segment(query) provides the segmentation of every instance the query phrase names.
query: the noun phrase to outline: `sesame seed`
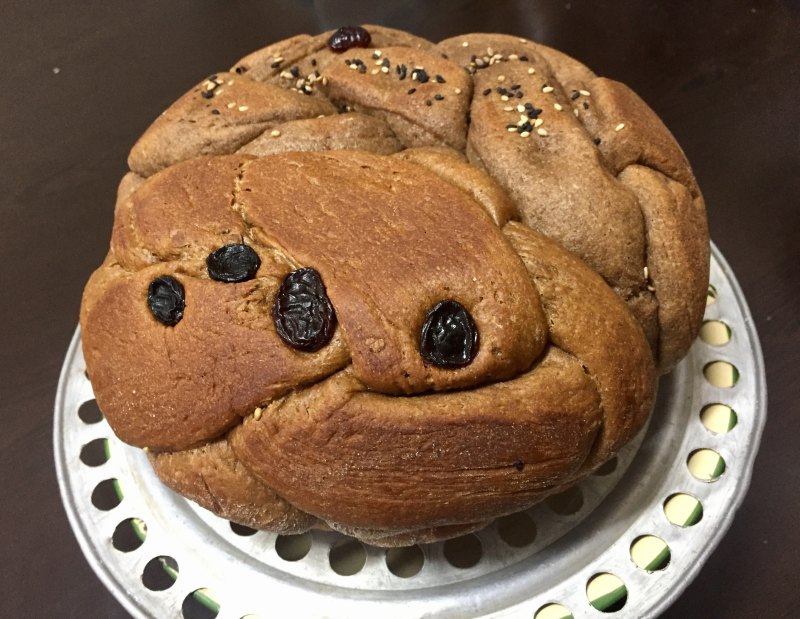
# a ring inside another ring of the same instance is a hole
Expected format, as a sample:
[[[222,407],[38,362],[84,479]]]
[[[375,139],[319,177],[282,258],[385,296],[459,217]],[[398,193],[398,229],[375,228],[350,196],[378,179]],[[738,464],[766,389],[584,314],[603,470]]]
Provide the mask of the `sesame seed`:
[[[281,78],[286,79],[292,79],[293,77],[291,73],[287,71],[283,71],[279,74]],[[350,68],[355,68],[355,65],[351,65]]]
[[[278,137],[282,134],[281,133],[280,131],[276,129],[277,130],[272,130],[270,134],[273,137]]]
[[[421,83],[425,83],[429,81],[429,77],[427,73],[424,69],[419,67],[415,67],[415,71],[412,75],[412,79],[415,79]]]
[[[583,108],[588,110],[589,108],[589,104],[587,102],[583,102]]]
[[[534,121],[534,127],[539,127],[543,124],[543,120],[540,118],[536,118]]]
[[[510,132],[517,132],[517,126],[515,125],[508,125],[507,127],[507,131]]]
[[[201,92],[201,94],[202,97],[208,99],[213,98],[214,94],[212,91],[205,91]]]
[[[380,70],[376,68],[371,71],[371,74],[374,75],[378,74],[380,71]]]
[[[434,94],[434,99],[435,99],[440,101],[444,99],[444,96],[440,94],[436,94],[435,96]]]
[[[510,87],[510,89],[513,91],[519,90],[520,86],[521,88],[520,84],[515,84]]]
[[[579,90],[579,93],[584,96],[589,96],[592,94],[587,90]]]
[[[322,77],[322,81],[321,79],[323,85],[327,85],[328,81],[327,77]]]
[[[231,102],[226,105],[227,108],[231,109],[236,106],[234,102]]]
[[[373,60],[374,59],[377,59],[381,57],[382,53],[382,51],[380,50],[375,50],[372,55]]]
[[[548,131],[542,128],[538,128],[537,131],[538,135],[542,136],[543,137],[548,136]]]
[[[274,69],[280,67],[281,62],[279,61],[273,61],[275,62],[271,63],[270,67]]]
[[[318,66],[317,65],[317,60],[314,58],[312,58],[311,61],[311,65],[314,67]]]
[[[651,285],[648,284],[647,286],[647,290],[651,292],[655,292],[655,288]]]
[[[501,98],[501,100],[505,102],[508,101],[509,101],[509,97],[506,95],[502,95]]]
[[[515,109],[511,106],[506,106],[502,109],[504,109],[504,111],[512,111]]]
[[[247,111],[249,109],[248,106],[244,105],[238,107],[238,110],[241,112]]]
[[[521,55],[519,58],[520,61],[526,62],[529,60],[527,56],[525,55]]]
[[[575,118],[579,116],[579,112],[578,108],[574,108],[573,110]]]
[[[601,143],[601,139],[599,137],[595,137],[597,138],[594,138],[593,142],[595,145],[599,145]]]
[[[516,110],[521,113],[526,111],[526,109],[524,105],[517,105]]]
[[[527,73],[531,75],[535,73],[535,69],[531,67],[532,68],[528,68]]]
[[[545,93],[550,93],[554,91],[554,89],[552,86],[546,85],[542,88],[542,92]]]
[[[284,57],[280,56],[277,56],[273,58],[274,63],[275,62],[282,62],[284,61]]]
[[[645,265],[643,268],[643,274],[645,279],[648,279],[649,275],[648,274],[648,267]]]
[[[440,75],[437,74],[435,78],[436,82],[439,83],[446,83],[446,81],[444,77]]]
[[[518,38],[519,42],[524,43],[528,42],[525,40],[527,39],[522,38]]]
[[[530,132],[528,131],[524,131],[520,132],[520,134],[521,137],[526,138],[530,136]]]
[[[299,69],[297,66],[293,66],[290,70],[290,74],[295,78],[299,77],[300,73]]]
[[[430,106],[432,105],[432,101],[429,99],[425,100],[425,106]]]
[[[564,110],[563,109],[562,105],[558,103],[554,103],[554,106],[555,110],[560,111]]]
[[[573,100],[577,99],[580,95],[580,92],[576,90],[573,90],[571,95],[570,99]]]
[[[487,64],[486,61],[480,58],[475,58],[474,62],[476,66],[480,68],[484,68]]]
[[[408,95],[414,94],[416,92],[416,88],[410,88],[407,92]]]
[[[510,54],[508,57],[509,60],[518,60],[519,58],[520,57],[516,54]]]
[[[215,95],[221,95],[224,91],[224,89],[222,88],[218,88],[220,89],[216,90]]]
[[[381,66],[389,67],[390,65],[391,64],[389,59],[388,58],[384,58],[381,64],[383,65]]]
[[[455,88],[454,90],[454,94],[458,95],[459,94],[462,92],[460,88]]]
[[[501,83],[505,82],[506,78],[504,75],[500,75],[497,77],[497,81]]]
[[[358,68],[358,65],[354,63],[351,63],[348,65],[350,69],[355,70]]]
[[[212,108],[211,113],[215,115],[219,115],[220,113],[221,112],[217,109],[213,109]]]
[[[492,56],[494,55],[494,51],[491,47],[487,47],[487,54],[488,56]]]
[[[263,413],[263,409],[261,407],[257,407],[254,411],[254,418],[257,422],[261,419]]]
[[[364,65],[363,63],[358,66],[358,72],[361,74],[365,74],[367,69],[366,70],[366,65]],[[324,79],[323,82],[324,83],[325,83]]]
[[[483,96],[488,96],[491,92],[491,88],[487,88],[482,92]]]
[[[242,74],[247,70],[246,67],[242,66],[239,66],[235,68],[235,71],[236,73],[241,75]]]
[[[469,42],[468,41],[464,41],[463,43],[462,41],[462,47],[467,47],[469,46]]]
[[[382,73],[387,74],[389,73],[389,68],[385,66],[382,66],[380,70]]]
[[[233,83],[233,80],[229,80],[227,83],[228,86],[233,85],[234,81]]]
[[[624,129],[625,125],[624,123],[620,123],[615,127],[615,131],[618,132]]]
[[[515,94],[516,98],[521,99],[524,95],[524,93],[522,91],[518,90]]]

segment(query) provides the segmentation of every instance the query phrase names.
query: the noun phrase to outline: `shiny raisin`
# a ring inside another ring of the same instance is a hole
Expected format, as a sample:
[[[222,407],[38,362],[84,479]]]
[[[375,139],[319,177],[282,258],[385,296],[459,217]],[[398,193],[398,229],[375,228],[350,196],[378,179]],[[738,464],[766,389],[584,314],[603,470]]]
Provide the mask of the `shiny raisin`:
[[[252,279],[260,266],[260,260],[256,252],[249,246],[242,244],[228,244],[209,254],[206,260],[208,274],[211,279],[227,283],[240,282]]]
[[[328,46],[333,52],[340,53],[355,47],[367,48],[371,43],[371,36],[368,31],[359,26],[343,26],[334,32],[328,40]]]
[[[478,349],[478,331],[474,322],[467,309],[455,300],[443,300],[435,305],[428,313],[421,330],[419,347],[422,357],[428,362],[439,367],[448,368],[458,368],[466,366],[474,359]]]
[[[330,341],[336,325],[336,316],[319,273],[311,268],[302,268],[292,272],[286,276],[280,287],[273,306],[273,317],[278,334],[287,344],[302,351],[313,352],[320,349]]]
[[[183,285],[177,280],[170,276],[162,276],[153,280],[149,285],[147,301],[151,312],[158,321],[168,326],[174,326],[182,319],[185,306],[185,293]]]

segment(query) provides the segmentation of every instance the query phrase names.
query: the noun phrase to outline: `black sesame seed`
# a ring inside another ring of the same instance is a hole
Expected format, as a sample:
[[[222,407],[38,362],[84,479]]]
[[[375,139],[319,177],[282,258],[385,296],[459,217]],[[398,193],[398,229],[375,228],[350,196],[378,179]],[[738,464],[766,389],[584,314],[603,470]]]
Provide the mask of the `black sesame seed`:
[[[407,92],[408,95],[414,94],[416,92],[416,88],[410,88]]]
[[[377,50],[372,54],[372,58],[377,60],[378,59],[380,58],[380,54]]]
[[[593,141],[595,145],[599,145],[601,143],[601,139],[599,137],[595,137]]]
[[[442,58],[447,59],[449,59],[449,56],[445,53],[443,53],[441,54]]]
[[[520,90],[518,89],[522,86],[519,84],[515,84],[511,86],[511,90],[513,91]]]
[[[526,62],[530,59],[528,57],[523,55],[524,56],[520,56],[519,59],[521,61]]]
[[[436,82],[439,83],[446,83],[446,81],[444,77],[440,75],[437,74],[435,78]]]
[[[589,109],[589,104],[586,102],[583,103],[583,108],[585,109]]]
[[[274,61],[270,66],[272,69],[280,67],[281,63],[281,61]]]
[[[482,96],[488,96],[491,92],[491,88],[488,88],[484,90],[482,94],[484,95]]]
[[[358,72],[362,74],[366,73],[367,69],[367,68],[363,63],[359,65],[358,66]]]
[[[532,104],[533,103],[527,102],[524,105],[525,109],[529,111],[532,111],[534,108]]]
[[[508,92],[505,88],[501,87],[496,87],[496,92],[501,95],[506,95],[509,93]]]
[[[527,109],[527,114],[528,118],[532,119],[536,119],[541,114],[543,110],[537,108]]]
[[[521,98],[525,95],[524,94],[523,92],[518,90],[515,94],[516,98]]]
[[[311,61],[311,65],[315,67],[317,66],[317,62],[315,58],[312,58]]]
[[[533,130],[533,127],[531,123],[526,121],[521,126],[520,124],[520,129],[523,131],[527,131],[529,132]]]
[[[432,101],[429,99],[425,100],[425,106],[430,106],[432,105]]]
[[[291,75],[295,78],[298,78],[300,74],[299,68],[297,66],[293,66],[289,71]]]
[[[399,76],[399,80],[404,80],[407,76],[407,69],[406,65],[402,64],[398,64],[396,67],[396,71]]]
[[[246,67],[242,66],[238,66],[235,68],[235,72],[240,75],[246,72]]]
[[[576,90],[573,90],[573,91],[570,98],[572,99],[570,100],[575,100],[580,96],[580,92]]]
[[[388,67],[386,68],[390,67],[390,61],[388,58],[384,58],[381,64],[381,66]]]
[[[444,99],[444,96],[440,94],[436,94],[435,96],[434,94],[434,99],[440,101]]]
[[[209,99],[213,98],[214,94],[213,91],[209,91],[207,90],[200,93],[203,98]]]
[[[219,115],[220,113],[221,112],[217,109],[212,109],[211,112],[214,115]]]
[[[429,81],[429,77],[427,73],[424,69],[418,69],[414,72],[416,72],[416,79],[421,83],[425,83]]]

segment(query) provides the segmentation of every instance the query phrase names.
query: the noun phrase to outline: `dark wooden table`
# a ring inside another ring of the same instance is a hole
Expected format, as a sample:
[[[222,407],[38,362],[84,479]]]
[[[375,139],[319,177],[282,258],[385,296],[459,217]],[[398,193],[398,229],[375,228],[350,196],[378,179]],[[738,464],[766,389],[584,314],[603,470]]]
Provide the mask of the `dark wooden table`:
[[[800,272],[797,247],[800,204],[800,8],[797,2],[612,2],[460,1],[379,3],[364,10],[361,2],[152,1],[118,3],[95,0],[79,3],[35,0],[2,4],[3,28],[0,46],[4,77],[0,97],[0,261],[2,345],[0,349],[0,471],[4,498],[0,510],[0,617],[125,617],[126,613],[89,569],[72,534],[59,498],[51,447],[53,402],[59,369],[76,322],[83,283],[106,253],[116,186],[132,142],[162,109],[207,73],[227,67],[245,53],[298,32],[314,32],[346,23],[375,22],[410,30],[434,40],[472,30],[506,32],[543,41],[582,60],[600,74],[626,82],[653,106],[677,137],[692,162],[707,201],[712,236],[732,266],[747,296],[765,352],[769,391],[769,419],[748,495],[724,541],[666,617],[798,617],[800,597],[800,483],[798,392]]]

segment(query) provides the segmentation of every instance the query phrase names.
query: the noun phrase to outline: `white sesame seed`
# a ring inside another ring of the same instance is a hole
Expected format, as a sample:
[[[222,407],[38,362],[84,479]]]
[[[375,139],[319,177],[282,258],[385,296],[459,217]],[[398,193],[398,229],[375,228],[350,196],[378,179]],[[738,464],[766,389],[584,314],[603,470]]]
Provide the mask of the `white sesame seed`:
[[[502,95],[500,100],[506,102],[509,101],[509,97],[506,95]]]
[[[560,111],[564,110],[563,109],[562,105],[558,103],[554,103],[554,106],[555,110]]]
[[[299,80],[298,78],[295,84],[295,85],[298,89],[302,88],[305,82],[304,83],[304,79],[300,78]]]
[[[518,38],[519,42],[523,43],[527,43],[527,40],[523,38]]]
[[[591,94],[589,91],[585,90],[579,90],[579,93],[584,96],[590,96]]]
[[[257,407],[254,411],[254,418],[257,422],[261,419],[263,412],[262,408],[261,407]]]
[[[538,135],[542,136],[544,137],[548,135],[548,131],[542,128],[538,128],[537,131]]]
[[[579,115],[579,110],[578,108],[574,108],[573,110],[575,117],[578,117]]]
[[[376,65],[382,65],[382,63],[383,61],[379,59],[376,59],[374,63]]]
[[[234,106],[235,108],[235,103],[233,102],[227,104],[227,108],[232,109]]]
[[[285,59],[281,56],[277,56],[273,58],[273,62],[281,62]]]
[[[283,71],[279,74],[281,78],[286,79],[292,79],[293,75],[288,71]],[[355,65],[350,65],[351,69]]]
[[[231,84],[232,86],[234,82],[233,80],[230,80],[226,83],[230,86]]]
[[[508,127],[507,130],[509,132],[515,132],[517,131],[516,127]]]
[[[655,288],[651,285],[647,285],[647,290],[651,292],[655,292]]]
[[[524,112],[525,112],[525,107],[522,105],[517,105],[516,110],[521,113]]]
[[[519,58],[520,57],[516,54],[510,54],[508,57],[509,60],[518,60]]]
[[[517,123],[518,126],[521,126],[525,124],[528,120],[526,116],[520,116],[520,120]]]
[[[382,66],[380,70],[383,73],[389,73],[389,68],[385,66]]]
[[[620,123],[615,127],[615,131],[621,131],[623,128],[624,130],[625,125],[624,123]]]
[[[528,68],[527,73],[531,75],[535,73],[535,69],[531,67],[532,68]]]
[[[520,135],[521,137],[526,138],[530,136],[530,132],[526,131],[524,131],[520,133]]]
[[[373,55],[379,58],[382,56],[382,51],[380,50],[375,50],[373,53]]]
[[[223,88],[219,88],[216,92],[215,94],[216,96],[221,95],[224,91],[224,89]]]
[[[350,63],[352,64],[349,64],[349,68],[355,70],[358,68],[358,65],[354,63]]]
[[[492,56],[494,56],[494,52],[492,48],[491,47],[487,47],[487,55],[491,57]]]
[[[460,88],[456,88],[455,87],[454,92],[457,95],[462,93],[460,92],[462,92]]]
[[[511,106],[505,106],[503,109],[508,112],[508,111],[512,111],[515,109]]]
[[[545,93],[550,93],[554,91],[554,88],[551,86],[545,86],[542,88],[542,92]]]
[[[462,43],[462,47],[467,47],[469,46],[469,42],[467,41],[463,41]]]
[[[372,75],[375,75],[380,72],[380,70],[376,68],[377,69],[373,69],[371,72]]]
[[[500,75],[497,77],[497,81],[501,83],[504,82],[505,82],[506,78],[504,75]]]
[[[213,90],[215,87],[216,89],[216,84],[212,82],[209,81],[205,83],[205,86],[206,90]]]
[[[277,130],[272,130],[270,134],[273,137],[278,137],[282,134],[281,133],[280,131],[276,129]]]
[[[244,105],[238,107],[238,110],[241,112],[247,111],[249,109],[248,106]]]
[[[322,77],[322,82],[323,86],[326,86],[328,84],[328,80],[327,77]]]
[[[648,279],[649,276],[648,267],[645,265],[643,269],[644,278],[647,279]]]
[[[541,118],[537,118],[534,122],[534,127],[539,127],[543,124],[543,120]]]

